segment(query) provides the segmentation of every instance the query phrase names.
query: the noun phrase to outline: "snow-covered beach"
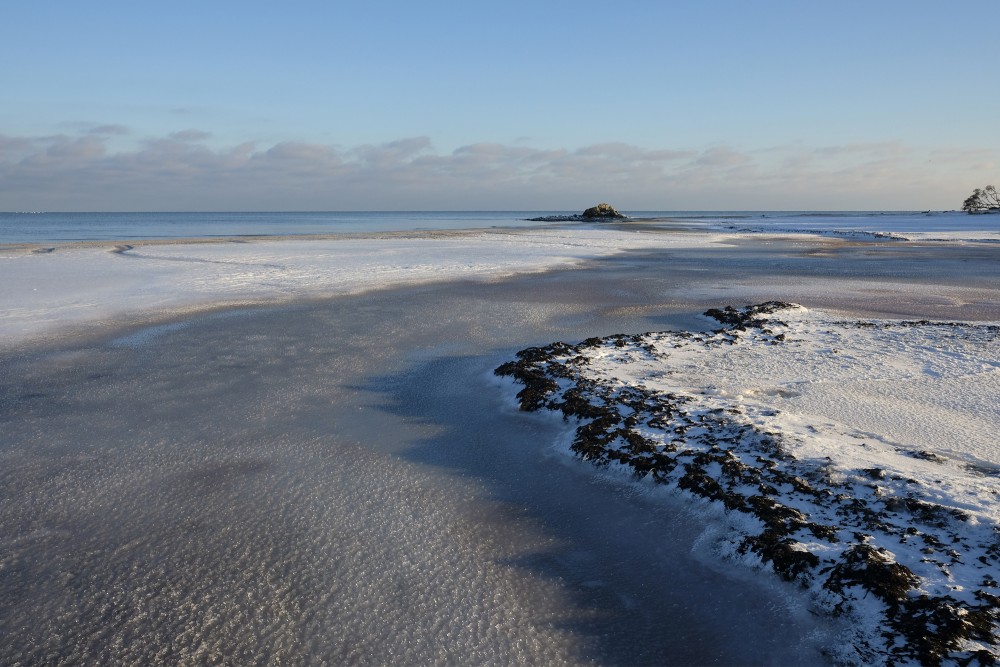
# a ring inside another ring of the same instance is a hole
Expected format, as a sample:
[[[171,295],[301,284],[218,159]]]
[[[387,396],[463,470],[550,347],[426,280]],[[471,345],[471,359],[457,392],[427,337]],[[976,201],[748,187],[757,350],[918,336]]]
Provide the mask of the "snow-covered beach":
[[[524,410],[547,408],[574,420],[570,452],[601,466],[620,467],[640,479],[728,509],[726,529],[717,531],[710,547],[719,557],[770,570],[812,592],[817,610],[848,618],[856,626],[834,657],[844,663],[990,661],[997,651],[1000,526],[997,485],[1000,457],[995,436],[1000,419],[1000,324],[969,324],[921,321],[845,320],[784,303],[772,302],[742,309],[709,310],[714,326],[702,333],[670,332],[588,339],[575,347],[562,343],[523,351],[496,371],[523,384],[518,396]]]
[[[916,571],[924,591],[970,602],[992,567],[988,538],[998,521],[993,486],[1000,463],[990,427],[998,424],[996,325],[1000,320],[999,245],[969,234],[936,241],[729,230],[681,231],[640,224],[633,229],[589,228],[390,234],[364,238],[108,244],[0,249],[3,456],[2,655],[15,661],[70,661],[97,654],[111,661],[208,660],[221,654],[298,661],[799,664],[851,659],[851,652],[834,650],[880,612],[870,600],[839,616],[738,549],[740,513],[601,474],[556,452],[566,426],[511,409],[514,387],[496,387],[489,372],[527,347],[620,334],[711,329],[702,311],[778,299],[804,305],[786,319],[783,345],[728,345],[705,351],[683,339],[638,339],[589,362],[601,382],[695,395],[703,411],[741,409],[755,428],[782,434],[797,461],[827,460],[828,474],[888,503],[898,495],[963,513],[942,529],[912,524],[938,542]],[[904,536],[895,561],[914,558],[923,546]],[[872,651],[853,654],[874,662],[891,654],[870,642]],[[961,524],[956,541],[944,539],[954,520]],[[952,325],[895,326],[920,319]],[[654,355],[642,345],[672,342]],[[788,505],[806,511],[788,490]],[[872,545],[889,549],[881,533]]]
[[[77,325],[106,327],[109,321],[149,316],[168,317],[173,313],[230,304],[275,302],[361,292],[403,285],[457,279],[494,280],[508,275],[544,271],[626,251],[657,248],[663,243],[658,235],[595,230],[539,230],[528,232],[512,229],[503,231],[399,233],[340,238],[212,239],[195,242],[151,242],[0,246],[0,302],[4,306],[0,321],[0,338],[8,345]],[[673,247],[700,246],[714,239],[690,233],[672,240]]]

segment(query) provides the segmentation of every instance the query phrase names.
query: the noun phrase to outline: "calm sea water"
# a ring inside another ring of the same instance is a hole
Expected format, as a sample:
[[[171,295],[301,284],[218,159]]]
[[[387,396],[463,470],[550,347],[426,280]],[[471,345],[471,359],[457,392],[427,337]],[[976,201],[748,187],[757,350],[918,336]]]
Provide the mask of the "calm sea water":
[[[856,211],[822,212],[799,211],[785,212],[744,211],[740,212],[705,212],[679,213],[678,217],[701,221],[716,228],[755,232],[807,232],[852,234],[860,232],[877,233],[938,232],[1000,231],[1000,215],[970,215],[961,211],[925,212],[899,211]]]
[[[231,237],[248,236],[295,235],[478,228],[536,225],[523,219],[538,214],[521,212],[244,212],[92,213],[0,213],[0,243],[49,243],[83,241]]]
[[[529,222],[526,218],[571,213],[563,211],[474,212],[234,212],[212,213],[0,213],[0,243],[52,243],[86,241],[326,234],[396,231],[468,229],[499,227],[528,227],[546,223]],[[639,218],[671,217],[716,228],[732,228],[756,231],[882,232],[1000,230],[1000,216],[972,216],[959,212],[863,212],[669,211],[628,211],[629,215]]]

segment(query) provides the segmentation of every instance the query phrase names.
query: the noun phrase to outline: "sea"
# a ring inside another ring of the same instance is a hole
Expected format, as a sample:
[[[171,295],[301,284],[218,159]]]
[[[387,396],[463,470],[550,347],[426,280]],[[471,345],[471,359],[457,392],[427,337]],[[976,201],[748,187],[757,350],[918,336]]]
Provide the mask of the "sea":
[[[529,219],[545,216],[571,215],[572,211],[426,211],[348,212],[0,212],[0,244],[61,243],[92,241],[158,239],[196,239],[230,237],[322,235],[401,231],[479,229],[503,227],[530,227],[555,224],[534,222]],[[927,232],[1000,231],[1000,215],[971,215],[956,211],[629,211],[626,215],[635,219],[669,219],[720,230],[826,233],[830,234]]]

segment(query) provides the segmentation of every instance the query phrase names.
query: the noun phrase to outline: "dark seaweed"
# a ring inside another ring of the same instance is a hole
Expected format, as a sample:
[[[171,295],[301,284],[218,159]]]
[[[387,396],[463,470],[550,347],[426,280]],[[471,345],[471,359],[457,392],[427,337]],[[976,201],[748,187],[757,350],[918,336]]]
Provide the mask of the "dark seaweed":
[[[822,464],[795,460],[782,445],[779,435],[759,430],[736,409],[701,410],[687,395],[658,392],[641,387],[613,387],[581,377],[577,369],[587,364],[587,350],[604,346],[657,356],[651,336],[710,345],[730,344],[746,334],[766,344],[783,344],[785,335],[772,331],[784,323],[769,317],[793,305],[774,301],[743,308],[709,309],[705,314],[725,326],[713,334],[668,333],[590,338],[575,346],[561,342],[520,351],[516,360],[496,368],[496,375],[512,377],[525,387],[517,394],[522,410],[550,409],[580,421],[570,448],[579,456],[600,466],[616,462],[631,468],[636,476],[672,486],[761,521],[760,533],[743,538],[737,549],[742,553],[754,553],[782,578],[806,586],[818,581],[823,589],[841,599],[832,610],[838,614],[850,601],[870,594],[886,604],[883,657],[889,664],[912,660],[932,666],[943,662],[993,664],[995,653],[961,649],[967,639],[998,647],[997,595],[986,590],[997,582],[989,577],[974,595],[982,604],[969,604],[944,595],[918,594],[919,577],[885,550],[870,544],[873,534],[897,535],[901,539],[923,539],[926,554],[936,556],[944,568],[960,555],[920,526],[947,531],[951,524],[969,520],[965,513],[911,497],[881,496],[876,486],[874,498],[855,495],[853,482],[833,482]],[[838,560],[822,560],[801,543],[803,539],[845,543]],[[825,525],[787,503],[828,507],[839,517],[839,525]],[[887,480],[883,469],[857,470],[858,480],[867,480],[868,489]],[[996,569],[1000,563],[1000,539],[986,555],[984,564]],[[655,428],[668,437],[654,441],[641,433],[642,428]],[[937,455],[921,451],[909,455],[935,461]],[[871,647],[857,647],[862,656]]]

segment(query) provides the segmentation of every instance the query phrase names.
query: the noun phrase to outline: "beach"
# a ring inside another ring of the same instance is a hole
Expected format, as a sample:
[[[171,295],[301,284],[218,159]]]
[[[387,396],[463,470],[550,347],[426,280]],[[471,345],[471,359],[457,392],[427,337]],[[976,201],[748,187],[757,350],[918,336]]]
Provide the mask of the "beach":
[[[718,553],[717,544],[729,521],[721,504],[635,482],[627,473],[596,467],[565,452],[575,425],[555,413],[518,411],[517,386],[492,372],[524,348],[623,334],[711,330],[705,310],[782,300],[840,320],[928,320],[989,325],[1000,322],[1000,244],[978,241],[727,231],[641,225],[630,228],[447,231],[331,238],[19,246],[0,249],[2,320],[0,419],[3,423],[0,579],[0,654],[5,662],[43,663],[430,664],[817,664],[847,660],[835,649],[858,619],[821,613],[805,588]],[[955,459],[962,446],[942,435],[928,446]],[[978,462],[1000,467],[1000,460],[977,448]],[[984,370],[984,391],[993,391],[996,368]]]

